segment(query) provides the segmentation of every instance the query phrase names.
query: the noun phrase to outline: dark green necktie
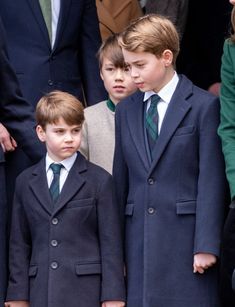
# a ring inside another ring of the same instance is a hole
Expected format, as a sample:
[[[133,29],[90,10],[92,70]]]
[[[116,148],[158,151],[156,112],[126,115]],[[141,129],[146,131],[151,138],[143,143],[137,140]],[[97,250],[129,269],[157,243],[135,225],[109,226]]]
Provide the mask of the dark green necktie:
[[[53,172],[53,179],[49,189],[53,202],[56,202],[59,196],[60,192],[59,186],[60,174],[61,169],[63,166],[62,164],[58,164],[52,163],[50,166]]]
[[[51,0],[39,0],[39,1],[41,8],[42,13],[47,27],[50,40],[51,42],[52,34],[52,13],[51,4]]]
[[[146,113],[146,125],[147,135],[149,143],[150,150],[152,151],[155,145],[158,135],[158,116],[157,105],[160,99],[161,98],[157,95],[152,95],[151,98],[151,103],[149,108]]]

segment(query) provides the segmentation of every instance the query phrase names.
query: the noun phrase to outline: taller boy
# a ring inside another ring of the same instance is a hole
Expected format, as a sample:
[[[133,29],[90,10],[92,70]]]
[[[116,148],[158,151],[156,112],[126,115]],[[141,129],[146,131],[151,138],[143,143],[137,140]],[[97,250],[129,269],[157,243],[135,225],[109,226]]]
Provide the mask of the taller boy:
[[[217,98],[193,85],[185,76],[178,76],[173,68],[179,51],[179,39],[176,29],[168,19],[155,15],[146,15],[131,24],[122,35],[121,43],[125,60],[130,67],[132,78],[141,90],[118,104],[116,111],[116,144],[113,171],[119,202],[122,206],[122,214],[125,214],[127,282],[128,290],[127,307],[219,307],[219,301],[217,287],[217,268],[215,264],[220,251],[220,238],[223,219],[223,210],[225,198],[225,185],[224,166],[220,142],[216,132],[219,121],[219,102]],[[152,106],[152,94],[158,94],[160,100],[154,110],[152,128],[157,123],[157,131],[154,131],[155,140],[148,136],[147,127]],[[150,149],[152,142],[156,142],[152,150]]]

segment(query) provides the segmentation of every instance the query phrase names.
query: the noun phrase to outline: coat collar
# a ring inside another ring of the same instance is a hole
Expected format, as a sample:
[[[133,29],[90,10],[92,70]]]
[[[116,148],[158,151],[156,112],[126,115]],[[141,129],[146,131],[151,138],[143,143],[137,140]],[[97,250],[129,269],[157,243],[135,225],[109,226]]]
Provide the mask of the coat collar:
[[[29,182],[29,185],[39,202],[44,209],[48,214],[55,214],[64,207],[67,203],[78,191],[82,187],[85,182],[81,174],[87,170],[87,164],[85,159],[79,152],[77,157],[69,173],[61,192],[56,204],[53,205],[48,186],[46,174],[45,163],[45,159],[43,159],[33,168],[32,173],[32,177]]]
[[[188,99],[192,94],[192,82],[185,77],[180,75],[180,79],[167,110],[156,145],[153,155],[154,158],[149,168],[149,161],[147,153],[145,140],[144,133],[144,123],[143,125],[144,117],[144,104],[142,103],[144,94],[139,92],[132,96],[131,95],[132,102],[129,106],[129,110],[127,112],[127,119],[129,128],[138,153],[146,169],[150,174],[156,166],[165,149],[167,145],[170,141],[175,131],[188,112],[191,108],[191,104]]]

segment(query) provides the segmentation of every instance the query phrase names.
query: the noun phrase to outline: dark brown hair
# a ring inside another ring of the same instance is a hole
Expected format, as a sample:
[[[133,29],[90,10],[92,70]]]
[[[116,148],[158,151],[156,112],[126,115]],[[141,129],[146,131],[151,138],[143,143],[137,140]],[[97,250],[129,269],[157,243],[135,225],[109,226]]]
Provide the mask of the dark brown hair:
[[[108,37],[102,44],[98,51],[97,56],[99,61],[99,65],[100,69],[102,69],[103,61],[104,57],[108,58],[116,68],[125,68],[126,66],[122,52],[121,48],[118,41],[120,35],[116,33]]]

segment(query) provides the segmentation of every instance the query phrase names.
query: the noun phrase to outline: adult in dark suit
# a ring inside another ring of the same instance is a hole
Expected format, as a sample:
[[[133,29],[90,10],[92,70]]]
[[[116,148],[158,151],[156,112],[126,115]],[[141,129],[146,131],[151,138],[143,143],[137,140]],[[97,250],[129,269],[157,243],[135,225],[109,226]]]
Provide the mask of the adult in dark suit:
[[[43,149],[36,136],[34,128],[35,124],[33,114],[33,107],[22,98],[17,79],[11,66],[10,66],[6,51],[4,32],[1,20],[0,21],[0,122],[9,130],[16,141],[19,147],[21,147],[31,160],[33,162],[38,161],[42,155]],[[1,137],[0,139],[1,143],[0,150],[0,306],[2,307],[3,305],[5,295],[7,267],[6,254],[6,239],[7,213],[8,209],[6,204],[5,177],[5,160],[4,151],[9,151],[14,150],[15,146],[4,130],[4,128],[1,124],[0,133]]]
[[[59,21],[55,30],[54,40],[50,40],[49,33],[40,6],[39,0],[26,0],[16,1],[0,0],[0,11],[7,34],[7,40],[9,48],[9,56],[18,78],[24,96],[35,108],[35,105],[44,93],[57,89],[69,92],[73,94],[83,101],[83,92],[85,95],[86,103],[89,105],[104,100],[106,94],[99,74],[98,63],[95,55],[101,42],[96,9],[95,0],[62,0],[52,1],[53,4],[57,4],[57,15],[54,21]],[[27,167],[31,165],[31,163],[22,151],[18,149],[13,153],[8,155],[7,166],[8,198],[10,203],[12,197],[15,179],[18,174]]]
[[[220,141],[216,131],[219,121],[219,100],[211,94],[195,86],[184,76],[175,74],[174,68],[179,42],[176,31],[170,21],[162,17],[154,16],[145,16],[127,29],[122,36],[122,42],[124,58],[129,65],[134,81],[143,93],[137,92],[118,104],[116,111],[116,137],[113,174],[117,190],[118,200],[125,218],[125,231],[127,278],[127,307],[163,306],[168,307],[197,307],[201,306],[219,307],[218,288],[218,267],[215,263],[220,253],[220,243],[225,197],[225,181],[224,164]],[[152,140],[148,133],[148,106],[152,107],[152,94],[161,97],[153,112],[159,118],[151,123],[153,133],[156,121],[156,135],[159,134],[151,151]]]
[[[83,102],[83,91],[88,106],[103,100],[106,94],[101,80],[99,74],[98,63],[95,55],[101,43],[96,9],[95,0],[56,0],[59,4],[58,13],[59,14],[54,43],[50,39],[45,21],[40,7],[39,0],[23,0],[14,2],[6,0],[0,0],[0,12],[7,35],[7,40],[9,47],[9,56],[18,77],[24,97],[35,106],[38,101],[43,94],[56,89],[66,91],[76,96]]]

